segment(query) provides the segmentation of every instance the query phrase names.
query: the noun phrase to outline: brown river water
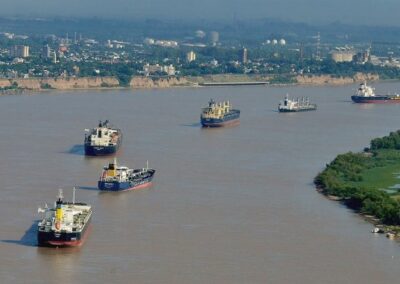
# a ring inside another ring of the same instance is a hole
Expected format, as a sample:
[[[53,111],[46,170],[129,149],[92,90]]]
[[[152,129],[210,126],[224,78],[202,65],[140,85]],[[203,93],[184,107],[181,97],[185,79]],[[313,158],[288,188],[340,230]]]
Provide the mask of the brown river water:
[[[373,226],[339,203],[328,200],[316,191],[312,182],[315,175],[339,153],[363,150],[372,138],[385,135],[400,128],[400,105],[355,105],[349,100],[357,85],[338,87],[225,87],[152,90],[123,90],[60,92],[0,97],[0,226],[0,283],[245,283],[400,283],[400,244],[383,236],[370,233]],[[111,158],[87,158],[83,154],[84,129],[96,126],[100,119],[107,119],[123,130],[124,140],[118,156],[120,164],[142,168],[147,162],[157,170],[152,188],[120,193],[100,193],[95,186],[101,169]],[[37,208],[55,201],[59,188],[63,188],[66,199],[71,199],[73,186],[79,187],[76,200],[92,204],[94,212],[91,231],[83,247],[70,249],[36,247]],[[217,100],[229,99],[232,104],[241,110],[241,122],[239,126],[217,129],[201,129],[199,122],[200,110],[211,97]],[[277,112],[277,104],[287,93],[293,96],[308,96],[319,106],[316,112],[281,114]],[[376,83],[377,92],[400,91],[400,83]]]

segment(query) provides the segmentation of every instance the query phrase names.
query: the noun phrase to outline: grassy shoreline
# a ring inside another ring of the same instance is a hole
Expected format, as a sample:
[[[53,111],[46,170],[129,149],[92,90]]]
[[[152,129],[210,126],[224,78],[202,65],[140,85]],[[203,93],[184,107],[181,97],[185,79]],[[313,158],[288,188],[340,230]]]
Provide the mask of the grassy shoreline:
[[[361,215],[368,221],[380,228],[381,232],[387,233],[388,237],[400,238],[400,130],[384,137],[373,139],[370,144],[370,148],[366,148],[363,152],[355,153],[350,152],[339,155],[321,172],[315,177],[314,182],[318,191],[326,196],[331,200],[342,202],[345,205]]]

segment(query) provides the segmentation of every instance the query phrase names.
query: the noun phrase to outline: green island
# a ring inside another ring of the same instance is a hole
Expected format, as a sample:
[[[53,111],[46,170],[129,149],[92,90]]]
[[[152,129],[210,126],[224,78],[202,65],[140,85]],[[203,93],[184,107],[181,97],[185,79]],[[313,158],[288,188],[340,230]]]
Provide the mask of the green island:
[[[363,215],[369,221],[376,225],[380,232],[387,233],[387,237],[400,237],[400,130],[381,138],[376,138],[371,141],[369,148],[365,148],[363,152],[356,153],[350,152],[338,155],[326,168],[315,177],[314,182],[319,192],[323,193],[331,199],[340,201],[350,208]]]

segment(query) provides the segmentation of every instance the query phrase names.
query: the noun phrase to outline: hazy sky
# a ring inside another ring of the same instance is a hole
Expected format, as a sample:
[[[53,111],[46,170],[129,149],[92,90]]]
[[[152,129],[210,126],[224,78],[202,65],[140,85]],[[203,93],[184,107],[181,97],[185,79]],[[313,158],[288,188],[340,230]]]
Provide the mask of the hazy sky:
[[[153,18],[186,19],[213,19],[231,20],[235,15],[237,19],[262,18],[271,18],[312,23],[329,23],[337,21],[353,24],[382,25],[389,25],[400,26],[400,0],[139,0],[28,0],[0,0],[0,15],[57,16],[76,16],[81,17],[92,16],[112,18],[118,17],[129,18],[144,18],[149,17]]]

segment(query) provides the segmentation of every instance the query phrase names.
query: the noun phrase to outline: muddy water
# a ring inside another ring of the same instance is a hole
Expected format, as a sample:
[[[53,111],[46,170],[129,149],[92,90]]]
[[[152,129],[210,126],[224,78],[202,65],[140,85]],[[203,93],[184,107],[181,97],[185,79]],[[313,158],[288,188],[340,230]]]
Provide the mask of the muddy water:
[[[0,97],[0,205],[0,283],[283,283],[397,283],[400,276],[400,244],[370,233],[372,226],[339,204],[328,200],[316,192],[312,184],[313,177],[339,153],[364,149],[370,139],[400,128],[400,105],[357,105],[349,102],[356,85],[340,87],[230,87],[170,89],[162,90],[62,92]],[[157,171],[154,184],[151,188],[133,192],[115,193],[100,193],[95,186],[102,167],[110,158],[88,158],[83,155],[83,129],[95,126],[100,119],[108,119],[124,131],[123,149],[117,154],[121,164],[138,167],[144,166],[147,160]],[[93,204],[94,213],[91,231],[85,244],[78,249],[53,249],[36,247],[35,223],[38,219],[37,207],[55,200],[58,188],[63,188],[66,197],[71,199],[73,186],[77,186],[77,200]],[[201,129],[199,123],[200,107],[204,106],[211,97],[219,100],[228,99],[242,112],[240,126],[221,129]],[[277,104],[287,93],[294,96],[308,96],[319,105],[316,112],[289,114],[277,114]],[[377,92],[400,90],[400,83],[375,84]]]

